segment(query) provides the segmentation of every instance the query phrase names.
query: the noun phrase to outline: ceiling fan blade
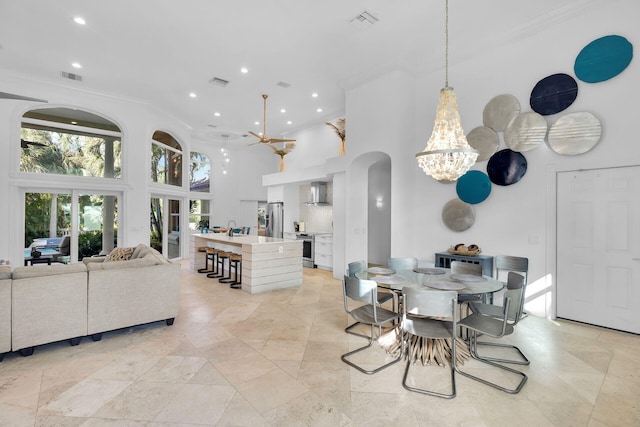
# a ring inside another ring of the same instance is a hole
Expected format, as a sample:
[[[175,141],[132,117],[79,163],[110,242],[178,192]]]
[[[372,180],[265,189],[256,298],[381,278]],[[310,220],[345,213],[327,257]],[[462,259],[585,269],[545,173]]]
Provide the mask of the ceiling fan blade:
[[[274,143],[291,142],[296,142],[296,140],[294,139],[283,139],[271,138],[270,140],[269,138],[269,143]]]
[[[260,139],[261,140],[263,139],[262,136],[261,136],[258,134],[252,131],[248,131],[248,133]]]
[[[46,146],[46,144],[38,142],[28,141],[21,139],[21,148],[26,149],[28,149],[30,145],[31,146],[42,146],[42,147]]]
[[[0,98],[5,99],[23,100],[39,102],[48,103],[48,101],[46,100],[35,98],[18,95],[4,92],[0,92]]]

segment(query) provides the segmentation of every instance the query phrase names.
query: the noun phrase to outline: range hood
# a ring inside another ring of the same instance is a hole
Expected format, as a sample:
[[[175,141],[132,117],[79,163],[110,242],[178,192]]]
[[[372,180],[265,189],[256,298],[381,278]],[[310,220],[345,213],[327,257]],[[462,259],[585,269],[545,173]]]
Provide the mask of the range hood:
[[[328,205],[331,204],[327,202],[327,182],[311,182],[311,185],[309,199],[305,204],[308,205]]]

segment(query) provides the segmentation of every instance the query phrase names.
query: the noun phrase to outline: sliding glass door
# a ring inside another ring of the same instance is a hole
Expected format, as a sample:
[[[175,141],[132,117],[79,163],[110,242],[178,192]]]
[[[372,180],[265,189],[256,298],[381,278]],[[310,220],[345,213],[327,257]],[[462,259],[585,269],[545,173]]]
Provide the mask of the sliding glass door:
[[[181,206],[182,200],[160,195],[153,195],[150,200],[150,245],[168,258],[172,259],[181,257],[180,236]]]
[[[34,245],[39,246],[46,245],[48,240],[48,246],[62,241],[61,237],[70,236],[70,249],[63,249],[66,253],[55,254],[69,257],[62,259],[67,262],[79,261],[84,257],[109,253],[117,244],[118,216],[118,194],[99,194],[75,190],[70,192],[48,192],[26,191],[24,198],[24,247],[28,248]]]

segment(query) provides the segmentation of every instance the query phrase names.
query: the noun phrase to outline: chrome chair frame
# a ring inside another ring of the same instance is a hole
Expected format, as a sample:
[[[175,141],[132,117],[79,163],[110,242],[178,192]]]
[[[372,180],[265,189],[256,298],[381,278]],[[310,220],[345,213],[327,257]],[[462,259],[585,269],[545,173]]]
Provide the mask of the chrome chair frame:
[[[345,276],[343,283],[343,295],[345,312],[352,317],[358,322],[364,324],[369,324],[371,327],[371,335],[367,337],[363,335],[352,333],[355,335],[361,336],[369,339],[368,344],[346,353],[341,356],[342,361],[363,373],[370,375],[378,372],[401,360],[400,356],[387,363],[372,370],[368,370],[360,366],[348,359],[349,356],[362,351],[372,346],[375,339],[375,327],[378,326],[380,336],[382,332],[382,326],[400,320],[401,314],[379,307],[377,303],[377,285],[376,281],[357,279],[359,278]],[[366,304],[354,308],[350,308],[349,301],[351,300]]]
[[[367,267],[367,262],[362,260],[360,261],[356,261],[349,263],[347,269],[347,273],[348,277],[355,278],[355,275],[357,272],[365,270]],[[378,305],[381,305],[385,302],[389,300],[394,298],[394,292],[386,292],[377,296]],[[346,328],[345,327],[345,332],[354,335],[367,338],[369,337],[351,330],[356,327],[361,323],[356,321],[350,325]]]
[[[505,301],[502,310],[502,315],[499,317],[483,314],[475,313],[461,320],[458,324],[459,327],[465,328],[470,332],[469,337],[469,347],[472,358],[481,362],[495,367],[518,376],[520,380],[518,384],[515,388],[508,388],[498,384],[460,370],[459,367],[456,368],[457,372],[462,375],[480,382],[487,385],[508,393],[515,394],[519,392],[527,381],[527,376],[522,372],[497,363],[495,358],[491,358],[480,356],[477,351],[478,343],[477,338],[479,334],[483,334],[497,338],[512,334],[519,318],[514,316],[522,310],[521,305],[523,288],[519,289],[510,289],[505,292]],[[490,345],[499,345],[496,343],[490,343]]]
[[[517,305],[512,307],[507,313],[507,323],[513,327],[524,317],[522,317],[524,298],[525,280],[523,276],[514,272],[509,272],[508,276],[506,296],[511,295],[519,296],[520,300]],[[480,356],[484,359],[500,363],[505,363],[523,365],[528,365],[531,363],[521,350],[515,345],[476,341],[476,350],[478,345],[492,346],[506,348],[512,348],[518,353],[520,360],[506,359],[497,358],[485,356]],[[469,303],[469,309],[474,313],[493,317],[501,320],[504,314],[503,307],[491,304],[477,303]],[[510,291],[519,291],[516,293],[510,293]]]
[[[451,376],[451,394],[409,386],[407,380],[413,361],[408,357],[402,384],[406,390],[449,399],[456,397],[456,383],[455,379],[456,365],[456,317],[457,291],[435,291],[405,287],[403,291],[403,304],[401,357],[405,357],[405,343],[404,334],[434,339],[450,339],[452,351],[450,364]]]

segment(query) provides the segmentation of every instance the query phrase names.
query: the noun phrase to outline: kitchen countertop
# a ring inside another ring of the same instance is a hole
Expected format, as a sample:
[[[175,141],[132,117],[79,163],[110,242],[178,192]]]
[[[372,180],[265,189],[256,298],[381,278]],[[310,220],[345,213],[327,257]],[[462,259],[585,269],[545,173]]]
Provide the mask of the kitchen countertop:
[[[270,244],[286,242],[290,242],[290,240],[272,237],[252,235],[235,235],[232,237],[222,233],[201,233],[199,234],[193,234],[193,236],[209,240],[225,243],[236,246],[247,245],[255,245]]]

